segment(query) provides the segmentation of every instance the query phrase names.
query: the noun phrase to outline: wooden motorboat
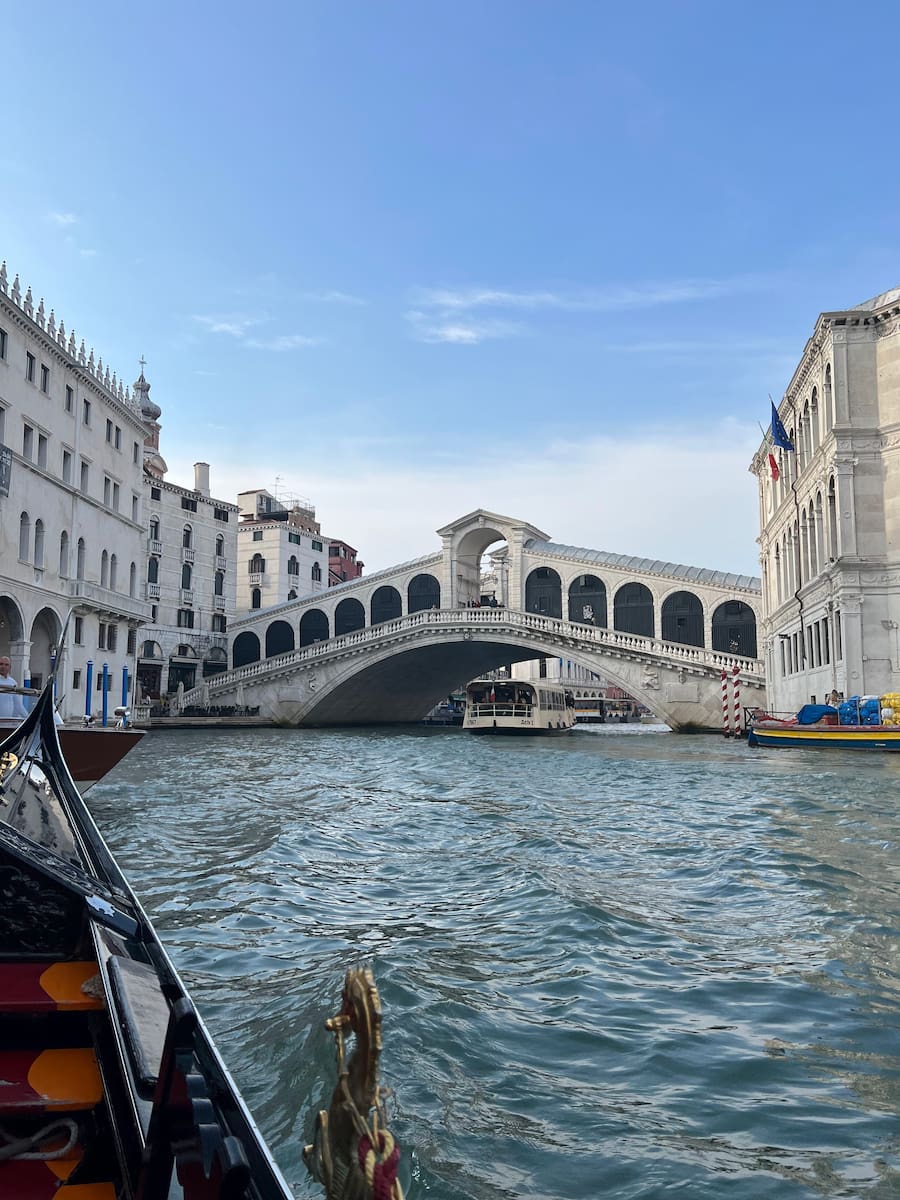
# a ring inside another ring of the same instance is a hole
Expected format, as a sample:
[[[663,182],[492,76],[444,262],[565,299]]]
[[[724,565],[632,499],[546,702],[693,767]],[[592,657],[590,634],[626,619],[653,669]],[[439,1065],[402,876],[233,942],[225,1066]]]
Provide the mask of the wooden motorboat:
[[[747,730],[747,739],[749,747],[809,748],[813,749],[828,748],[900,751],[900,727],[877,725],[800,724],[795,720],[779,720],[771,719],[751,720]]]
[[[256,1200],[287,1200],[292,1195],[147,916],[104,842],[60,753],[49,684],[24,722],[0,743],[0,1197],[22,1200]],[[320,1129],[314,1158],[323,1179],[345,1160],[347,1147],[338,1143],[340,1102],[332,1120],[334,1136]],[[339,1018],[342,1033],[357,1032],[357,1019],[373,1029],[374,981]],[[358,1119],[364,1128],[370,1099],[377,1094],[371,1048],[363,1068],[369,1085],[353,1093],[363,1107]],[[396,1170],[396,1160],[384,1155],[380,1170]]]

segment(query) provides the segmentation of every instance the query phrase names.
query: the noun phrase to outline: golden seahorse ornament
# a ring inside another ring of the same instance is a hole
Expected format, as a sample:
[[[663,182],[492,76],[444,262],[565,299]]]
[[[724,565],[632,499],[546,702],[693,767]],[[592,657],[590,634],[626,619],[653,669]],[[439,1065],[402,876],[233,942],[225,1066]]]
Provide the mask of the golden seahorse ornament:
[[[404,1200],[397,1174],[399,1147],[388,1130],[383,1115],[383,1092],[378,1083],[378,1065],[382,1047],[381,1027],[382,1009],[373,974],[368,968],[353,968],[346,973],[340,1012],[326,1021],[326,1028],[335,1034],[337,1056],[338,1078],[328,1109],[318,1112],[313,1143],[304,1147],[303,1156],[308,1170],[325,1188],[326,1200]],[[350,1033],[355,1036],[355,1046],[348,1060],[345,1056],[345,1036]]]

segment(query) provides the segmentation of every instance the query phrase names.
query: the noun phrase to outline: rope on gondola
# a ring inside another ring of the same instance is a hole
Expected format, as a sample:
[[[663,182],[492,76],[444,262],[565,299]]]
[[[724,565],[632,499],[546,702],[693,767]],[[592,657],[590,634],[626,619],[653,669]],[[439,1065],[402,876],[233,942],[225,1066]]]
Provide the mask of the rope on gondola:
[[[14,1159],[52,1161],[66,1157],[77,1142],[79,1132],[77,1123],[70,1118],[61,1118],[24,1137],[15,1137],[0,1126],[0,1162]],[[49,1143],[57,1139],[62,1134],[67,1135],[64,1143],[51,1149],[38,1149],[45,1143]]]

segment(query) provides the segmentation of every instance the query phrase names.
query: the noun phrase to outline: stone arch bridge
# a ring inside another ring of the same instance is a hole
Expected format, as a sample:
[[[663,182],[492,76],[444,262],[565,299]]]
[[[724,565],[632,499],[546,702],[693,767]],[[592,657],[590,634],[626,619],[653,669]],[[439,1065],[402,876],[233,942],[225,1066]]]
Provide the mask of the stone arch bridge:
[[[309,596],[248,615],[232,623],[232,666],[185,695],[184,704],[251,705],[271,719],[291,726],[416,721],[459,684],[502,666],[542,657],[564,657],[617,684],[677,730],[721,728],[721,674],[737,665],[744,704],[765,705],[763,665],[757,654],[756,632],[760,616],[760,584],[755,578],[561,545],[529,523],[478,509],[439,530],[441,551]],[[491,551],[493,569],[485,585],[481,558]]]

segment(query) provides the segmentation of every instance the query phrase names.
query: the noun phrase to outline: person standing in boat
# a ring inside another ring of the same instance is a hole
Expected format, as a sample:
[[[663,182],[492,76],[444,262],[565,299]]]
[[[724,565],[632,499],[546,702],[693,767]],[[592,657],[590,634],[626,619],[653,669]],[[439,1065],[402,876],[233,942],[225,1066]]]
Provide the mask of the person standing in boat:
[[[0,718],[8,718],[23,719],[26,714],[22,697],[7,690],[18,687],[17,681],[10,675],[11,661],[8,656],[0,656]]]

